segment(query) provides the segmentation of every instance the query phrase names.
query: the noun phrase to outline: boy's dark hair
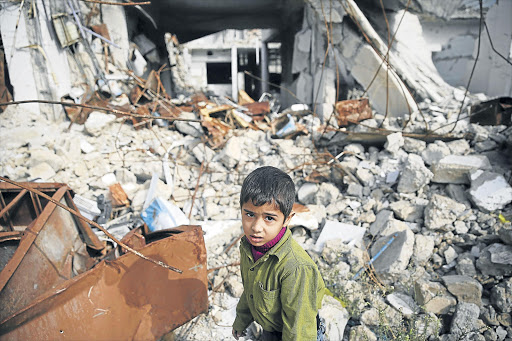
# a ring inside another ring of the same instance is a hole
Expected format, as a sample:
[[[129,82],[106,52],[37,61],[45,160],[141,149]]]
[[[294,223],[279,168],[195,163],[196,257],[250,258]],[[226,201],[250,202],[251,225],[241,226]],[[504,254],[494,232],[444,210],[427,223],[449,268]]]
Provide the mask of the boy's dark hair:
[[[290,215],[295,199],[295,186],[289,175],[277,168],[269,166],[265,166],[256,169],[249,174],[244,180],[240,196],[240,206],[251,200],[255,206],[261,206],[267,203],[272,203],[276,204],[284,215],[285,219]]]

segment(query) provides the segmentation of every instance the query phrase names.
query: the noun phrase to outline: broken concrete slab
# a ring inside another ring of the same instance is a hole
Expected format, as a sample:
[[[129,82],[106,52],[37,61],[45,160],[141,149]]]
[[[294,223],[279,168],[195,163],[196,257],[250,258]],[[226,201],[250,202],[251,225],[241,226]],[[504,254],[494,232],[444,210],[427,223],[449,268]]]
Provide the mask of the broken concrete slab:
[[[512,275],[512,265],[509,261],[509,258],[512,253],[512,246],[498,243],[494,243],[484,248],[480,253],[480,257],[477,259],[476,264],[477,269],[484,275],[499,276],[508,276]]]
[[[366,230],[366,229],[354,225],[346,224],[339,222],[335,221],[327,220],[315,244],[315,249],[317,252],[321,252],[327,240],[335,240],[339,239],[344,243],[348,243],[352,245],[357,244],[362,238]]]
[[[400,200],[390,204],[390,207],[397,217],[404,221],[413,222],[419,219],[422,219],[423,217],[425,206],[423,205],[418,205],[414,204],[409,201],[405,200]]]
[[[417,302],[420,306],[424,307],[425,311],[436,314],[445,314],[450,312],[452,308],[456,306],[457,302],[455,298],[449,294],[446,288],[441,283],[424,280],[419,280],[415,282],[414,287],[415,297]]]
[[[389,221],[394,218],[393,213],[392,211],[386,210],[382,210],[378,212],[376,216],[376,220],[371,224],[369,230],[370,234],[374,236],[378,236],[380,233],[386,226],[388,222]]]
[[[478,170],[478,171],[471,172],[470,176],[471,182],[471,187],[469,191],[473,203],[480,209],[491,212],[497,210],[503,209],[508,204],[512,202],[512,188],[502,175],[495,173]]]
[[[421,156],[427,165],[431,165],[436,163],[443,158],[450,154],[450,150],[443,141],[438,140],[433,143],[428,144],[427,148],[421,152]]]
[[[491,289],[491,296],[490,296],[492,304],[496,306],[499,311],[506,313],[512,311],[512,278],[505,278],[498,284]]]
[[[385,246],[394,235],[396,239],[392,242],[391,246],[386,248],[382,253],[373,263],[375,270],[385,281],[390,280],[394,275],[399,275],[405,271],[409,263],[409,261],[413,253],[414,243],[414,234],[407,225],[406,223],[397,220],[389,221],[386,227],[381,233],[382,237],[378,238],[372,246],[370,250],[371,257],[375,257],[378,252]]]
[[[457,338],[463,337],[468,335],[472,333],[478,334],[480,333],[477,321],[480,313],[480,309],[477,304],[471,303],[467,303],[463,302],[458,304],[457,305],[453,318],[450,329],[450,333]]]
[[[491,170],[492,168],[488,158],[484,155],[448,155],[432,165],[432,171],[434,175],[432,179],[433,182],[441,183],[462,184],[470,184],[470,172],[478,170]]]
[[[116,120],[116,116],[112,114],[106,114],[102,112],[94,111],[89,114],[89,115],[84,125],[86,132],[93,136],[100,136],[102,130]]]
[[[384,148],[392,154],[396,154],[404,144],[404,139],[401,132],[395,132],[397,133],[393,133],[386,136],[386,144],[385,142]]]
[[[339,340],[343,339],[344,332],[347,324],[350,317],[348,312],[342,305],[339,301],[329,295],[325,295],[322,302],[322,308],[318,310],[319,317],[325,320],[326,332],[330,339],[335,340]]]
[[[415,192],[419,190],[429,183],[433,176],[432,172],[426,168],[423,159],[419,156],[415,154],[409,154],[407,159],[404,165],[404,168],[401,173],[399,182],[397,188],[399,192],[406,193],[411,193]]]
[[[437,229],[451,229],[451,224],[466,210],[466,206],[455,201],[447,197],[438,194],[434,194],[425,209],[425,226],[430,229],[436,230]]]
[[[443,276],[442,279],[446,287],[450,293],[457,297],[458,303],[464,302],[469,303],[473,303],[479,306],[483,305],[482,304],[482,292],[483,288],[481,284],[476,280],[472,278],[467,276],[453,275]]]
[[[416,303],[412,297],[406,294],[398,292],[394,292],[396,293],[389,294],[386,298],[389,304],[400,312],[407,317],[411,317],[419,312],[419,308]]]
[[[315,195],[318,191],[318,185],[314,183],[306,182],[305,183],[301,185],[297,192],[298,200],[303,204],[308,205],[306,204],[311,204],[315,202]]]
[[[415,240],[413,256],[412,258],[415,263],[422,265],[426,264],[432,256],[435,243],[434,237],[430,236],[426,236],[421,234],[415,234]]]

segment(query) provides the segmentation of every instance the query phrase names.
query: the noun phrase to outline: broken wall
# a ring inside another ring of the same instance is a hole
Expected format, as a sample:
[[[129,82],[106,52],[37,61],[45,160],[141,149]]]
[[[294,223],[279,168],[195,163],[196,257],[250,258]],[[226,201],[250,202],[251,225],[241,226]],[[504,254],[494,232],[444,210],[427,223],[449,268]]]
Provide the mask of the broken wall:
[[[63,48],[56,34],[52,17],[63,14],[69,29],[79,31],[69,9],[69,3],[52,3],[38,0],[29,3],[5,2],[0,5],[0,30],[15,101],[31,100],[60,101],[62,97],[69,95],[73,87],[93,86],[98,74],[98,69],[85,50],[83,38],[79,38],[79,42]],[[75,4],[75,8],[80,8],[83,25],[106,24],[110,39],[115,42],[118,48],[111,47],[109,51],[110,57],[111,71],[107,73],[107,79],[121,79],[126,76],[114,71],[114,67],[125,72],[129,46],[124,9],[120,6],[99,5],[95,4],[89,7],[81,2],[80,6]],[[44,114],[48,119],[58,121],[65,119],[62,107],[41,103],[25,104],[24,109],[40,114]],[[102,57],[104,47],[93,40],[87,32],[87,44],[96,45]],[[99,64],[106,70],[106,61],[98,57]]]

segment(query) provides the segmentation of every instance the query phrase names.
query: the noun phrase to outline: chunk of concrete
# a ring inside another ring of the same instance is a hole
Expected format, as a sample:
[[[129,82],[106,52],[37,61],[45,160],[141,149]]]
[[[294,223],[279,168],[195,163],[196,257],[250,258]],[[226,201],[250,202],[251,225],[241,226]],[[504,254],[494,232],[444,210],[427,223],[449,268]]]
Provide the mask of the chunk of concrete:
[[[403,170],[401,173],[400,179],[397,188],[398,192],[407,193],[412,193],[417,191],[422,188],[429,183],[433,176],[432,172],[426,168],[424,163],[421,157],[415,154],[409,154]]]
[[[480,333],[478,329],[478,320],[480,312],[480,308],[476,304],[472,303],[467,303],[463,302],[458,304],[455,311],[451,324],[450,329],[450,333],[456,337],[456,338],[460,338],[467,335],[471,333]]]
[[[426,147],[426,142],[424,141],[408,137],[404,137],[404,143],[403,148],[406,152],[420,154]]]
[[[384,148],[391,153],[394,154],[398,153],[399,149],[404,145],[404,139],[401,132],[398,132],[387,135],[386,140],[386,144],[385,142]]]
[[[421,154],[421,155],[426,165],[431,165],[436,163],[440,160],[446,156],[450,155],[450,150],[444,142],[438,140],[433,143],[430,143],[427,147]]]
[[[430,236],[426,236],[419,234],[415,234],[415,242],[413,256],[413,260],[416,264],[423,265],[427,263],[432,256],[435,243],[434,237]]]
[[[432,171],[434,175],[432,181],[439,183],[464,184],[469,184],[470,180],[469,176],[472,171],[479,170],[490,170],[492,167],[487,157],[483,155],[448,155],[432,165]]]
[[[412,222],[423,217],[425,206],[421,205],[417,205],[410,202],[406,200],[400,200],[390,204],[390,208],[392,209],[396,216],[402,220]]]
[[[102,131],[116,119],[116,116],[112,114],[107,114],[96,111],[92,111],[89,115],[84,125],[85,131],[89,134],[93,136],[100,136]]]
[[[233,137],[229,139],[224,148],[218,155],[215,161],[219,161],[229,170],[234,169],[238,163],[241,157],[242,153],[242,139],[239,137]]]
[[[51,166],[54,171],[57,172],[60,170],[65,168],[65,161],[61,157],[57,155],[52,151],[47,148],[41,147],[42,148],[31,149],[30,152],[29,166],[32,167],[37,165],[41,163],[46,163]]]
[[[512,275],[512,266],[510,263],[509,258],[512,253],[512,246],[498,243],[495,243],[490,245],[483,249],[480,253],[480,257],[477,259],[476,264],[477,269],[484,275],[499,276],[508,276]]]
[[[56,173],[54,170],[48,163],[42,162],[35,166],[30,168],[28,171],[30,176],[29,180],[34,181],[34,180],[47,181],[51,179],[52,177],[56,175]]]
[[[315,194],[317,193],[318,189],[318,185],[314,183],[307,182],[303,184],[302,184],[298,191],[297,192],[299,202],[300,202],[307,205],[308,204],[314,203],[315,199]]]
[[[443,285],[437,282],[432,282],[424,280],[419,280],[415,282],[414,287],[415,297],[417,302],[420,306],[424,307],[425,311],[436,314],[448,314],[452,308],[456,306],[457,302],[455,298],[451,296]]]
[[[388,222],[390,220],[394,218],[393,213],[392,211],[386,210],[382,210],[378,212],[376,216],[376,220],[370,225],[369,231],[371,235],[375,236],[379,235],[382,230],[384,229]]]
[[[309,210],[308,211],[302,212],[295,212],[295,214],[290,221],[288,226],[291,228],[300,226],[304,227],[309,230],[317,230],[319,227],[319,222],[314,213]]]
[[[389,304],[402,313],[405,317],[411,317],[418,312],[419,312],[419,308],[413,298],[408,295],[398,292],[390,294],[385,298]]]
[[[334,298],[328,295],[325,295],[322,302],[322,308],[318,310],[319,317],[325,320],[326,329],[326,333],[331,340],[342,340],[346,326],[350,317],[348,311],[343,307],[341,303]]]
[[[321,252],[327,240],[332,240],[339,239],[345,243],[348,243],[353,245],[358,243],[363,237],[366,229],[358,226],[347,224],[336,221],[327,220],[315,244],[315,248],[317,252]]]
[[[459,203],[447,197],[438,194],[434,194],[430,200],[428,205],[426,206],[424,214],[425,218],[425,226],[429,228],[434,230],[443,228],[446,225],[451,225],[466,209],[465,205]]]
[[[460,140],[449,141],[451,142],[446,142],[446,146],[450,149],[451,153],[455,155],[463,155],[467,154],[470,150],[470,146],[467,140],[463,139],[458,139]]]
[[[473,303],[481,307],[482,302],[482,285],[476,280],[472,278],[467,276],[455,275],[450,275],[448,276],[443,276],[442,279],[446,287],[450,293],[457,297],[458,302]]]
[[[316,194],[316,203],[321,205],[328,206],[330,203],[335,202],[338,197],[339,197],[340,193],[339,189],[334,185],[334,184],[325,182],[320,185],[317,193]]]
[[[512,202],[512,188],[503,176],[499,174],[491,172],[486,172],[479,170],[471,173],[470,177],[471,179],[471,187],[469,191],[472,202],[480,209],[491,212],[502,209],[508,204]]]
[[[512,278],[506,278],[502,282],[495,286],[491,290],[491,300],[492,304],[496,306],[498,310],[504,313],[511,312],[512,310]]]
[[[376,240],[370,250],[371,257],[374,257],[390,240],[394,235],[395,238],[391,245],[388,246],[373,263],[376,272],[383,277],[384,280],[391,279],[394,275],[398,275],[406,269],[413,253],[414,241],[414,234],[407,225],[406,223],[396,220],[389,221],[387,226],[381,233],[383,236]]]

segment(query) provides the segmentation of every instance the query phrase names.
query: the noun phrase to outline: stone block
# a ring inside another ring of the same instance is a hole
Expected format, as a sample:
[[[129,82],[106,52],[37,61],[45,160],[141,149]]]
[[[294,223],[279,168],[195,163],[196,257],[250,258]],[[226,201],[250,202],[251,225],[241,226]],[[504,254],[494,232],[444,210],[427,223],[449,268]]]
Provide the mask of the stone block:
[[[512,202],[512,188],[504,177],[500,174],[478,170],[471,173],[470,177],[471,181],[471,187],[469,191],[472,201],[479,209],[490,212],[502,209],[508,204]]]
[[[469,176],[471,171],[480,170],[490,170],[491,166],[487,157],[483,155],[448,155],[432,165],[432,171],[434,175],[432,181],[439,183],[464,184],[469,184],[470,180]]]
[[[458,302],[474,303],[479,306],[483,305],[482,304],[482,285],[476,280],[472,278],[467,276],[455,275],[451,275],[447,276],[443,276],[442,279],[446,287],[450,293],[457,297]]]
[[[512,265],[510,262],[510,258],[512,254],[512,246],[498,243],[495,243],[490,245],[483,249],[480,253],[480,257],[477,259],[476,264],[477,269],[484,275],[499,276],[508,276],[512,275]]]
[[[307,182],[303,184],[302,184],[298,191],[297,190],[298,198],[299,202],[300,202],[305,205],[310,204],[315,202],[315,194],[317,193],[318,189],[318,185],[314,183]]]
[[[434,143],[430,143],[427,147],[421,154],[421,156],[424,160],[425,164],[430,165],[434,164],[446,156],[450,154],[450,150],[443,141],[435,141]]]
[[[379,275],[383,276],[383,280],[391,279],[394,275],[398,275],[404,271],[407,267],[410,259],[413,253],[414,241],[414,235],[406,223],[396,220],[388,221],[388,226],[381,232],[382,236],[376,240],[370,250],[371,257],[374,257],[393,236],[396,236],[391,245],[387,247],[373,263],[374,268]]]
[[[320,318],[325,319],[326,329],[326,333],[331,340],[342,340],[346,326],[350,317],[348,311],[343,307],[341,303],[332,297],[327,295],[325,295],[322,302],[322,307],[318,313]]]
[[[405,163],[403,171],[401,173],[400,178],[397,189],[399,192],[406,193],[412,193],[417,191],[422,188],[429,183],[433,176],[433,174],[426,168],[424,163],[421,157],[415,154],[409,154],[409,155]]]
[[[466,206],[455,201],[447,197],[438,194],[434,194],[431,198],[428,205],[426,206],[424,214],[425,224],[426,227],[434,230],[443,228],[446,225],[450,225],[466,210]]]
[[[477,304],[471,303],[463,303],[458,304],[455,311],[451,324],[450,331],[451,334],[458,338],[466,337],[471,333],[479,333],[477,320],[478,321],[480,310]]]
[[[84,125],[85,131],[89,134],[93,136],[100,136],[102,131],[116,119],[116,116],[112,114],[106,114],[101,112],[93,111],[89,115]]]
[[[415,297],[417,302],[420,306],[424,307],[425,311],[436,314],[446,314],[450,312],[452,308],[456,306],[457,302],[455,298],[451,296],[443,285],[437,282],[432,282],[424,280],[415,281],[414,287]]]
[[[420,265],[426,264],[433,255],[433,251],[435,244],[434,237],[430,236],[426,236],[419,234],[415,234],[415,243],[414,247],[413,258],[414,262]]]
[[[391,209],[399,219],[406,221],[413,222],[418,219],[423,218],[423,215],[425,206],[421,205],[417,205],[405,200],[400,200],[390,204]]]

